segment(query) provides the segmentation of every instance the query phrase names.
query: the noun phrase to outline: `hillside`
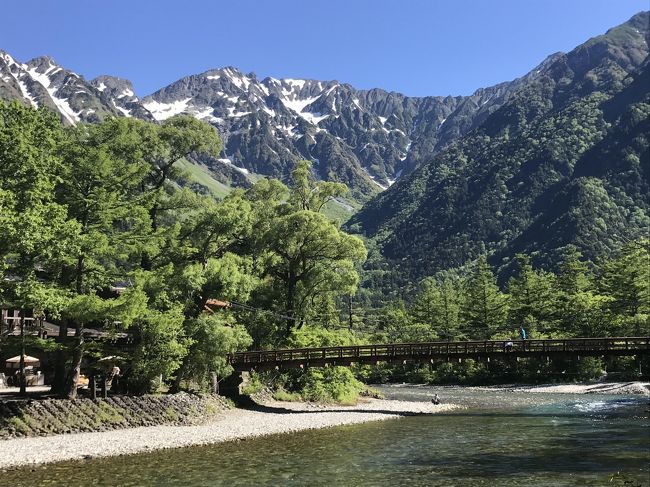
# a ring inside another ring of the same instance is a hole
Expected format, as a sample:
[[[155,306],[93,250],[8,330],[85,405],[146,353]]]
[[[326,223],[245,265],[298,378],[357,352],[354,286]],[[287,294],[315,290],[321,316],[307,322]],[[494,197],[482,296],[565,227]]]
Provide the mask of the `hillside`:
[[[415,171],[369,203],[349,222],[348,229],[373,238],[386,258],[395,265],[405,277],[420,278],[443,269],[461,267],[486,250],[494,264],[506,270],[515,252],[526,251],[543,263],[554,261],[553,254],[568,244],[575,244],[589,259],[608,252],[628,239],[647,234],[650,227],[648,199],[648,141],[650,106],[648,70],[648,12],[643,12],[603,35],[591,39],[567,54],[556,56],[528,83],[473,131],[430,159]]]

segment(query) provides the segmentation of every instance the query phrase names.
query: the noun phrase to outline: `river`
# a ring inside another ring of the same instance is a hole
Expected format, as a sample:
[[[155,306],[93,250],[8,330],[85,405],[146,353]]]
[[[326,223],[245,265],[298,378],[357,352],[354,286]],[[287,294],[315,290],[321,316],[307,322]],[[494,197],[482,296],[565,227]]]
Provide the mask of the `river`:
[[[647,396],[528,393],[458,388],[437,388],[410,386],[381,387],[388,399],[428,401],[435,391],[444,401],[465,405],[464,409],[436,415],[407,417],[403,419],[338,427],[208,446],[162,451],[131,456],[66,462],[0,473],[0,485],[13,487],[42,485],[61,486],[404,486],[561,486],[650,485],[650,427]]]

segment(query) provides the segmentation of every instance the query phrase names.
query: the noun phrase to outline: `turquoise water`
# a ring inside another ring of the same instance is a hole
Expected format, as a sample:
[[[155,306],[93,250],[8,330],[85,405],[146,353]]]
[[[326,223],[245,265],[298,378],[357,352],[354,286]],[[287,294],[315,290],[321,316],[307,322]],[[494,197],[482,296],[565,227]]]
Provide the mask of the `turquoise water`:
[[[389,387],[381,389],[388,398],[428,401],[435,391],[446,402],[463,404],[467,409],[429,416],[413,416],[395,420],[269,437],[206,447],[197,447],[106,459],[85,460],[0,473],[0,485],[23,486],[47,485],[66,486],[283,486],[479,486],[559,486],[650,485],[650,427],[647,397],[630,396],[529,394],[513,392],[481,391],[456,388]]]

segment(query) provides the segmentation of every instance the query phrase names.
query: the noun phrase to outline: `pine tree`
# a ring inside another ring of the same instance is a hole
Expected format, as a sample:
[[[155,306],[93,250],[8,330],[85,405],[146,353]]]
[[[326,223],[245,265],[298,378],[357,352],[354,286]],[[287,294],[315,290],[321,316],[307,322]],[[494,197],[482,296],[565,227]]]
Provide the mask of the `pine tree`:
[[[425,324],[436,332],[437,337],[447,340],[457,339],[459,332],[460,296],[458,289],[458,283],[450,278],[444,278],[439,281],[429,278],[422,281],[421,290],[416,296],[409,310],[412,317],[416,322]]]
[[[598,289],[600,293],[610,298],[607,307],[613,316],[613,320],[618,326],[617,334],[631,333],[637,336],[648,332],[650,325],[650,265],[650,241],[644,240],[630,242],[621,248],[617,256],[605,262],[598,284]]]
[[[489,339],[496,333],[504,330],[507,313],[507,303],[506,298],[500,291],[496,283],[496,279],[487,262],[486,256],[482,254],[477,261],[465,287],[465,294],[461,312],[464,332],[469,338],[482,339]]]
[[[528,256],[521,254],[517,254],[517,261],[520,270],[518,275],[510,279],[508,283],[509,299],[509,318],[512,324],[524,327],[531,337],[536,333],[549,333],[556,329],[558,298],[556,291],[555,278],[553,274],[540,270],[534,270]]]

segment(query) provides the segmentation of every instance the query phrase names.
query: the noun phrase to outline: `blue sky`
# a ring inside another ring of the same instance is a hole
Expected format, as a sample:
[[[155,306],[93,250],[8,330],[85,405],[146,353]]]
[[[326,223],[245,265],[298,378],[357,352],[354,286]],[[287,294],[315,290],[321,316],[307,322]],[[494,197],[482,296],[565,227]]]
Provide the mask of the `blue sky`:
[[[104,73],[131,79],[139,96],[146,95],[184,76],[227,65],[265,76],[340,80],[359,88],[379,87],[415,96],[468,94],[478,88],[521,76],[553,52],[566,51],[649,7],[646,0],[260,0],[25,0],[4,2],[0,47],[22,62],[46,53],[64,66],[90,79]]]

